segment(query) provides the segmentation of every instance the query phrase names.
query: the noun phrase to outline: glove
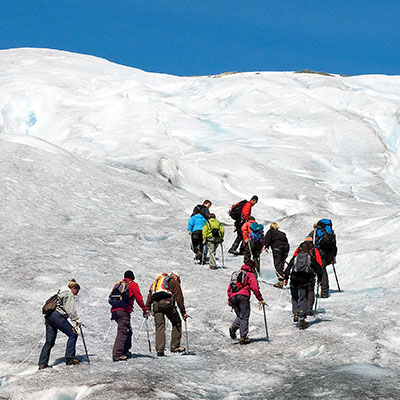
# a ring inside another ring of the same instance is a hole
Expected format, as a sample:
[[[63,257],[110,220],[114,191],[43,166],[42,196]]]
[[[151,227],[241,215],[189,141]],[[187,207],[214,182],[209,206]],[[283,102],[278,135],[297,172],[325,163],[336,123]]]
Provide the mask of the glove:
[[[83,324],[82,320],[78,319],[76,320],[75,321],[76,327],[81,327],[79,326],[87,327]]]
[[[151,315],[151,311],[150,310],[146,310],[144,311],[143,312],[143,317],[147,319],[149,319],[147,318]]]
[[[192,234],[192,232],[190,231],[188,231],[189,236],[193,235]]]

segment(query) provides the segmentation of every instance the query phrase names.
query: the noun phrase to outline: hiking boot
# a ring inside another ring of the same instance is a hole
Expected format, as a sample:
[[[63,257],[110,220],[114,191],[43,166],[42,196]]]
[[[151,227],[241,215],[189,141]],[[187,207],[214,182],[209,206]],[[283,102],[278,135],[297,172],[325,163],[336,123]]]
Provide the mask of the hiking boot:
[[[239,252],[237,250],[233,249],[229,249],[228,252],[229,253],[233,255],[238,256],[239,254]]]
[[[132,357],[132,353],[129,351],[124,354],[124,355],[128,357],[126,358],[131,358]]]
[[[197,260],[201,260],[202,258],[202,253],[201,252],[197,252],[195,256],[196,261]]]
[[[251,341],[251,339],[247,337],[243,337],[245,338],[241,338],[239,342],[242,345],[249,344]]]
[[[165,356],[164,351],[165,350],[157,350],[157,356],[161,357],[164,356]]]
[[[283,281],[278,281],[277,283],[273,285],[274,287],[278,288],[283,289],[284,285]]]
[[[301,319],[299,322],[299,329],[302,330],[307,329],[308,327],[308,325],[305,319]]]
[[[329,297],[329,293],[321,293],[320,298],[328,298]]]
[[[128,355],[125,355],[124,353],[124,355],[113,357],[113,362],[124,361],[126,361],[128,359]]]
[[[51,368],[48,364],[44,364],[43,366],[43,364],[39,364],[38,366],[38,370],[46,369],[47,368]]]
[[[179,346],[181,347],[175,347],[170,349],[170,350],[172,353],[183,352],[185,351],[185,347]]]
[[[76,365],[82,362],[78,359],[74,358],[67,358],[66,361],[66,365]]]
[[[306,312],[306,315],[309,316],[314,316],[314,312],[310,310]]]
[[[234,339],[238,338],[237,337],[236,333],[237,329],[235,326],[231,326],[229,329],[229,333],[231,338]]]
[[[298,322],[299,318],[299,314],[298,313],[294,313],[293,316],[293,322]]]
[[[209,266],[210,269],[215,270],[218,268],[214,266]]]

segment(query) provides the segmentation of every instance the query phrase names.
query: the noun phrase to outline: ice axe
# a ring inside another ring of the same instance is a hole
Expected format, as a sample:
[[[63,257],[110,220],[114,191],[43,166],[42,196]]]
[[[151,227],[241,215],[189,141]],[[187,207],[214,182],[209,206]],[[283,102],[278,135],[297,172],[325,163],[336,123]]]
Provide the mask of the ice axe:
[[[89,356],[88,353],[86,343],[85,341],[83,332],[82,327],[80,324],[79,327],[83,343],[87,359],[88,364],[90,364]]]

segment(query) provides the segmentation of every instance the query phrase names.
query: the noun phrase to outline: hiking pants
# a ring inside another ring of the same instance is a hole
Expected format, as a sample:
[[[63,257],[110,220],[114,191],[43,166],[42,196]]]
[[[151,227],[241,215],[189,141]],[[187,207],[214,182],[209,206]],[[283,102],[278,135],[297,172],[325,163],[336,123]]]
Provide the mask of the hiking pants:
[[[49,317],[45,318],[46,330],[46,341],[41,351],[39,359],[39,365],[48,365],[51,349],[54,347],[57,335],[58,330],[59,330],[68,336],[65,355],[66,358],[71,358],[75,357],[75,348],[78,335],[73,329],[72,325],[67,320],[68,316],[62,314],[57,311],[53,311]]]
[[[113,347],[112,356],[116,358],[122,355],[126,355],[129,351],[132,345],[132,331],[130,314],[126,311],[122,310],[112,311],[112,319],[115,320],[118,326],[117,333]]]
[[[307,286],[303,287],[294,287],[292,286],[290,287],[292,299],[292,308],[293,314],[298,313],[300,319],[302,319],[306,318],[307,304],[308,288]]]
[[[177,309],[172,303],[172,298],[168,298],[157,301],[153,301],[153,305],[154,320],[156,331],[156,351],[164,351],[166,342],[165,325],[165,316],[168,318],[172,325],[171,342],[170,346],[171,350],[180,347],[181,336],[182,332],[182,323]]]
[[[192,249],[195,254],[199,253],[203,254],[203,242],[202,231],[200,230],[196,230],[198,231],[193,231],[191,236],[192,244]]]
[[[242,295],[237,295],[231,298],[230,302],[237,316],[235,320],[232,325],[233,326],[240,329],[240,337],[243,338],[247,337],[249,328],[249,320],[251,308],[250,307],[250,300],[248,296]]]
[[[329,294],[329,281],[326,267],[327,265],[327,255],[321,250],[320,249],[320,253],[322,261],[322,270],[321,289],[321,296],[328,296]]]
[[[208,246],[210,254],[209,263],[209,267],[212,269],[216,269],[216,253],[219,243],[212,241],[207,241]]]
[[[255,268],[258,274],[260,273],[260,255],[262,250],[263,244],[261,243],[257,243],[250,241],[249,240],[244,247],[244,263],[251,259],[255,262]]]
[[[235,225],[237,236],[230,249],[231,250],[237,250],[237,249],[242,242],[243,241],[243,237],[241,228],[243,224],[242,220],[240,218],[239,220],[235,220],[234,227]]]
[[[315,301],[315,276],[313,276],[309,283],[308,287],[307,304],[307,311],[313,311],[313,309]]]
[[[283,276],[284,274],[284,264],[286,259],[289,253],[278,248],[273,248],[272,250],[274,266],[276,271],[276,274],[278,278],[278,280],[284,280]]]

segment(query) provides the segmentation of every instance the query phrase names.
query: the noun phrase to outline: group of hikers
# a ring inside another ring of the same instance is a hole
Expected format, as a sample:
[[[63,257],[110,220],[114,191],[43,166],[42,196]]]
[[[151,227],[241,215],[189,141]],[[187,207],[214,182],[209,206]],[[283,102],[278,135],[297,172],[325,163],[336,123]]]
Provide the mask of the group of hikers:
[[[260,272],[260,256],[264,248],[267,253],[271,250],[276,274],[278,281],[274,286],[281,289],[290,282],[290,287],[292,302],[293,320],[298,323],[299,329],[306,329],[308,325],[305,317],[314,315],[313,310],[315,299],[315,284],[316,278],[321,291],[318,297],[325,298],[329,297],[329,282],[326,267],[335,263],[337,252],[336,237],[332,227],[332,221],[328,219],[321,219],[315,222],[313,229],[296,249],[289,263],[285,262],[291,249],[285,233],[279,230],[279,225],[275,222],[271,223],[269,228],[264,237],[264,226],[257,223],[256,219],[251,215],[252,207],[258,203],[258,195],[253,195],[250,200],[242,200],[231,207],[229,214],[234,221],[236,237],[228,252],[235,256],[243,255],[243,265],[240,271],[232,274],[230,285],[228,289],[228,299],[237,316],[229,331],[232,338],[236,338],[236,330],[240,327],[240,343],[244,344],[249,342],[247,335],[250,310],[249,298],[252,290],[257,299],[264,304],[257,282],[257,278]],[[188,231],[192,238],[192,249],[195,254],[195,259],[200,260],[203,264],[207,262],[207,247],[210,251],[210,268],[216,269],[216,259],[215,252],[218,244],[222,244],[224,237],[224,227],[209,210],[212,204],[210,200],[205,200],[202,204],[195,207],[188,223]]]
[[[250,310],[250,297],[252,292],[263,307],[265,303],[258,284],[258,278],[260,271],[260,255],[263,249],[267,252],[271,249],[278,281],[274,286],[281,289],[290,281],[290,288],[292,300],[293,321],[298,323],[299,330],[307,328],[306,316],[313,315],[313,307],[315,299],[315,278],[321,288],[320,298],[329,297],[329,284],[326,266],[335,262],[337,251],[335,234],[330,219],[322,219],[316,222],[313,229],[295,251],[289,263],[285,263],[290,249],[286,234],[279,230],[278,223],[272,222],[264,237],[263,225],[257,223],[251,212],[252,207],[259,201],[255,194],[249,201],[244,200],[232,206],[228,214],[235,220],[236,238],[228,252],[235,256],[244,255],[243,264],[239,271],[235,271],[231,276],[227,292],[229,305],[235,310],[236,318],[229,329],[230,338],[236,339],[238,329],[240,333],[239,344],[248,344],[252,340],[248,337]],[[185,309],[180,276],[177,272],[159,274],[150,287],[145,303],[133,271],[127,270],[124,274],[124,278],[113,286],[109,299],[111,307],[111,319],[117,323],[117,333],[112,352],[112,358],[114,362],[127,360],[131,356],[132,336],[131,316],[135,299],[142,311],[145,319],[153,314],[156,333],[155,346],[158,357],[165,356],[166,338],[165,316],[171,322],[172,328],[170,346],[170,352],[185,352],[185,347],[181,346],[182,328],[182,317],[185,322],[189,316]],[[39,369],[49,368],[49,358],[59,330],[68,336],[65,355],[67,365],[77,365],[81,361],[74,355],[79,329],[84,326],[76,311],[75,298],[80,290],[80,285],[73,279],[48,300],[43,308],[46,330],[46,340],[39,357]],[[223,226],[209,210],[212,204],[208,199],[196,206],[188,223],[188,229],[195,258],[202,264],[207,262],[207,252],[210,252],[209,263],[210,269],[217,269],[216,250],[223,241],[225,232]]]

